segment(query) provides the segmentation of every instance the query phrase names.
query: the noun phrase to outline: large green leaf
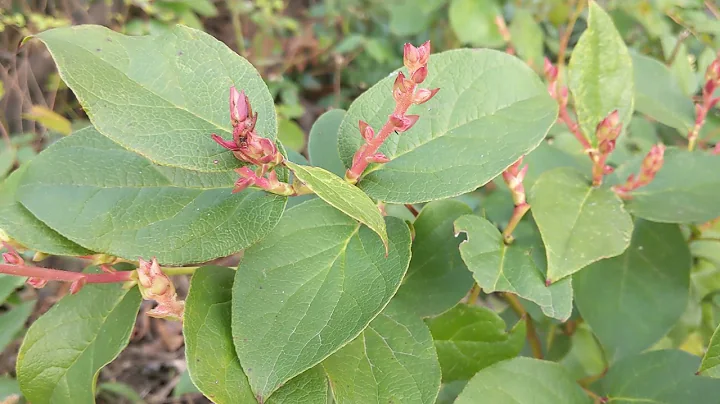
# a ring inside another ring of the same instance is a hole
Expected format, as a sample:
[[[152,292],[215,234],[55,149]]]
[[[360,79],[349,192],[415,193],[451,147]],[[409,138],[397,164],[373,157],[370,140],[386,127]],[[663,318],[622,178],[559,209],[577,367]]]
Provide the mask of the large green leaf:
[[[562,280],[549,286],[545,286],[545,273],[546,263],[543,245],[535,229],[527,223],[521,223],[514,232],[515,241],[510,245],[506,245],[498,229],[487,220],[478,216],[466,215],[455,221],[455,231],[466,233],[468,240],[460,245],[460,254],[474,276],[478,284],[487,293],[502,291],[514,293],[539,305],[545,315],[562,320],[568,320],[572,311],[572,288],[570,280]]]
[[[441,372],[431,335],[426,325],[401,303],[397,304],[393,301],[383,312],[374,319],[357,338],[323,361],[322,365],[329,377],[333,390],[335,401],[339,404],[348,403],[381,404],[394,402],[401,403],[423,403],[432,404],[437,397],[440,387]]]
[[[591,1],[589,7],[588,27],[583,33],[573,51],[569,64],[569,88],[573,95],[579,123],[586,137],[593,138],[596,127],[611,111],[618,109],[621,120],[625,126],[629,124],[633,111],[634,92],[632,59],[622,38],[616,29],[610,16],[595,1]]]
[[[425,104],[413,106],[409,109],[409,114],[419,114],[422,118],[409,130],[400,135],[392,134],[379,150],[393,161],[371,166],[358,185],[373,198],[388,202],[413,203],[447,198],[471,191],[486,183],[539,144],[556,118],[557,104],[548,94],[545,87],[534,72],[518,59],[499,51],[462,49],[445,52],[431,56],[429,64],[429,75],[423,86],[430,88],[440,87],[440,92]],[[372,87],[352,103],[340,127],[339,150],[346,167],[350,166],[353,155],[363,142],[358,129],[358,120],[364,120],[377,130],[384,124],[395,105],[391,92],[394,74]]]
[[[611,360],[643,351],[662,338],[682,316],[688,304],[691,260],[690,252],[678,225],[662,224],[638,220],[635,225],[631,244],[622,255],[599,261],[573,276],[573,283],[578,308],[582,317],[589,325],[604,347],[606,353]]]
[[[473,212],[466,204],[452,200],[432,202],[424,206],[413,225],[415,233],[412,249],[412,257],[407,274],[395,298],[402,301],[417,314],[422,317],[438,315],[455,306],[468,292],[473,284],[472,274],[467,270],[458,250],[458,246],[463,239],[459,237],[453,237],[453,222],[459,217]]]
[[[304,156],[297,152],[291,149],[286,150],[287,155],[287,159],[293,163],[301,165],[309,165],[308,160]],[[296,196],[288,198],[286,209],[301,203],[307,200],[312,199],[317,196],[313,194],[306,194],[304,195]],[[290,182],[294,181],[292,178]]]
[[[720,324],[714,332],[700,366],[698,372],[703,375],[715,378],[720,378]]]
[[[340,109],[333,109],[322,114],[314,123],[310,131],[308,149],[309,159],[313,166],[321,167],[341,177],[345,175],[345,168],[339,156],[338,147],[338,136],[341,123],[347,111]]]
[[[499,47],[504,44],[504,40],[495,22],[495,18],[502,15],[500,7],[495,0],[475,1],[477,0],[451,0],[448,15],[450,26],[461,43],[469,44],[475,47]]]
[[[663,166],[649,185],[639,188],[631,193],[632,198],[626,202],[626,208],[632,214],[651,221],[675,223],[702,223],[720,216],[720,176],[714,174],[720,172],[720,157],[701,151],[691,152],[683,149],[669,148],[665,151]],[[619,168],[616,172],[619,179],[624,181],[628,175],[637,173],[643,156],[638,156],[635,160]]]
[[[570,376],[565,369],[556,363],[520,357],[498,363],[479,372],[472,378],[454,403],[459,404],[497,403],[529,404],[590,404],[591,401],[576,382]]]
[[[506,333],[506,324],[496,313],[486,308],[459,304],[449,311],[437,317],[427,320],[435,345],[442,370],[442,382],[446,383],[458,380],[468,380],[480,370],[500,361],[517,356],[525,345],[526,323],[523,319],[510,331]]]
[[[320,167],[303,166],[287,161],[284,163],[292,170],[293,174],[319,197],[332,206],[369,227],[379,235],[385,245],[389,243],[384,219],[378,207],[363,191],[332,173]]]
[[[256,129],[262,136],[274,139],[277,132],[277,124],[272,97],[259,74],[249,62],[235,53],[222,43],[204,32],[179,25],[160,35],[136,37],[125,36],[100,26],[82,25],[45,31],[35,36],[46,44],[57,65],[61,77],[73,91],[96,128],[105,136],[161,165],[182,167],[202,171],[220,171],[237,167],[239,163],[230,151],[223,149],[210,138],[211,132],[229,138],[231,133],[228,99],[231,85],[245,91],[259,117]]]
[[[606,376],[599,382],[597,387],[602,395],[608,397],[611,404],[627,404],[646,403],[653,404],[717,404],[720,393],[720,380],[694,375],[700,363],[700,358],[683,351],[675,350],[662,350],[649,352],[625,358],[612,366]]]
[[[28,331],[18,354],[17,367],[17,377],[25,397],[34,404],[59,404],[94,403],[95,383],[99,370],[114,359],[127,345],[134,325],[141,298],[137,288],[126,289],[120,284],[94,284],[85,286],[78,294],[68,295],[32,324]]]
[[[93,254],[92,252],[74,243],[61,235],[36,218],[23,206],[17,201],[16,190],[28,165],[24,165],[14,172],[0,184],[0,230],[6,233],[10,238],[31,249],[54,255],[61,255],[76,256]]]
[[[313,199],[289,209],[273,232],[262,241],[246,250],[237,272],[233,293],[233,338],[237,353],[256,396],[263,400],[289,379],[315,365],[356,337],[383,309],[397,290],[410,262],[410,234],[406,224],[397,218],[387,218],[390,250],[388,256],[380,239],[369,229],[319,199]]]
[[[634,72],[635,92],[635,106],[636,110],[664,124],[675,128],[685,135],[694,124],[695,111],[692,101],[682,90],[675,77],[666,65],[655,59],[632,51],[632,60]]]
[[[207,266],[198,269],[193,276],[187,300],[183,326],[188,366],[192,380],[199,390],[214,402],[220,404],[229,404],[255,402],[255,398],[235,352],[231,330],[231,306],[232,290],[235,271],[225,267]],[[276,404],[284,402],[303,403],[326,403],[328,394],[325,377],[321,369],[311,369],[293,379],[275,393],[267,402]]]
[[[21,304],[4,313],[0,314],[0,352],[4,351],[7,346],[17,335],[22,329],[33,310],[36,301],[29,301]]]
[[[630,242],[633,224],[630,215],[624,210],[622,202],[611,189],[606,187],[594,188],[582,174],[570,168],[560,168],[545,173],[537,180],[530,193],[530,201],[534,218],[542,236],[546,251],[548,264],[547,277],[552,283],[561,279],[600,259],[617,256],[625,250]]]
[[[206,261],[233,253],[250,245],[269,233],[281,216],[286,198],[256,190],[248,190],[235,194],[230,193],[237,176],[234,172],[205,173],[152,164],[149,160],[114,143],[91,128],[87,128],[54,144],[33,160],[22,178],[18,191],[18,199],[29,211],[49,226],[71,240],[89,249],[131,259],[156,256],[162,264],[180,264]]]
[[[22,286],[27,278],[12,275],[0,274],[0,305],[2,305],[9,296],[18,288]]]

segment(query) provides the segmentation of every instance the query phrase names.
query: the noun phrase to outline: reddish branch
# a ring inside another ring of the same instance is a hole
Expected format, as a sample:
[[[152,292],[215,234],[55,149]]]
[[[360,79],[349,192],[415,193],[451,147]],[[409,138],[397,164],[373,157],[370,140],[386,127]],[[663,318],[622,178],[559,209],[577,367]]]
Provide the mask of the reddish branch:
[[[24,265],[0,264],[0,273],[17,276],[37,278],[49,281],[76,282],[84,280],[84,283],[112,283],[129,281],[132,272],[126,271],[120,271],[109,273],[89,274],[39,267]]]
[[[696,117],[694,127],[688,132],[688,149],[692,150],[695,148],[700,131],[705,123],[708,112],[720,101],[720,97],[713,97],[714,92],[720,87],[720,52],[717,57],[707,68],[705,76],[705,83],[703,87],[701,101],[695,105]]]
[[[525,214],[529,211],[530,207],[526,199],[526,194],[523,183],[524,178],[528,169],[527,165],[521,168],[524,155],[506,170],[502,174],[503,179],[507,185],[511,192],[513,200],[515,206],[510,220],[503,232],[503,239],[506,244],[510,244],[513,240],[512,233]]]

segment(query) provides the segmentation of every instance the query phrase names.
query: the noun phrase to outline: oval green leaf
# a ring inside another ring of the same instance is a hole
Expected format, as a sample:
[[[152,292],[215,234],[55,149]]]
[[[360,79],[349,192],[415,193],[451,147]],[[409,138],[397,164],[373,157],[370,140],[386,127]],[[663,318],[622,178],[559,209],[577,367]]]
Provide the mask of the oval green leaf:
[[[454,403],[459,404],[496,403],[531,404],[557,404],[561,403],[576,404],[588,404],[593,403],[590,399],[563,367],[556,363],[528,358],[520,357],[497,363],[478,372],[468,383]]]
[[[319,199],[313,199],[289,209],[273,232],[262,241],[246,250],[238,270],[233,288],[232,329],[236,351],[257,398],[265,399],[283,383],[320,362],[356,337],[385,307],[397,290],[410,262],[410,233],[406,224],[397,218],[387,218],[389,241],[389,255],[380,240],[371,230]]]
[[[628,50],[611,17],[594,1],[590,1],[589,10],[588,26],[581,36],[572,53],[569,64],[569,88],[573,96],[579,124],[587,139],[593,139],[597,124],[616,108],[625,127],[629,124],[633,111],[634,89],[632,60]]]
[[[385,221],[378,207],[363,191],[332,173],[320,167],[302,166],[286,160],[285,165],[292,170],[297,179],[303,183],[309,188],[320,198],[332,206],[367,226],[379,235],[387,248],[388,238]]]
[[[251,403],[257,402],[234,350],[231,328],[232,291],[235,271],[229,268],[213,266],[207,266],[198,269],[193,276],[186,304],[183,326],[187,363],[191,378],[199,390],[216,404]],[[313,368],[296,377],[279,389],[267,402],[268,404],[293,403],[327,403],[328,389],[326,378],[321,369]]]
[[[95,384],[99,370],[113,360],[127,345],[134,326],[141,299],[137,288],[124,289],[121,284],[93,284],[86,286],[75,295],[68,295],[41,317],[29,328],[19,352],[17,363],[17,377],[24,396],[34,404],[95,403]]]
[[[720,324],[715,330],[708,345],[707,350],[703,358],[700,366],[697,372],[703,375],[715,378],[720,378]]]
[[[689,249],[682,233],[677,225],[655,223],[639,220],[635,224],[631,244],[622,255],[594,263],[572,277],[578,310],[602,344],[608,357],[614,361],[621,357],[641,352],[661,339],[675,325],[688,306],[691,258]]]
[[[402,285],[394,298],[400,301],[422,318],[438,315],[450,309],[466,296],[473,284],[472,274],[468,271],[457,248],[464,239],[453,236],[453,222],[459,217],[473,212],[465,203],[452,200],[432,202],[424,206],[413,224],[415,234],[412,247],[412,257],[408,271]]]
[[[179,24],[163,34],[137,37],[126,36],[101,26],[81,25],[49,30],[35,36],[46,44],[57,65],[61,77],[73,91],[98,131],[118,143],[158,164],[202,171],[220,171],[238,167],[239,163],[230,151],[224,149],[209,138],[212,132],[227,138],[231,137],[228,98],[231,85],[245,91],[259,117],[256,130],[262,136],[274,139],[277,133],[277,121],[272,97],[262,78],[252,65],[209,34]]]
[[[437,317],[427,320],[435,345],[442,370],[442,380],[444,384],[455,381],[469,380],[479,371],[500,361],[518,356],[525,345],[526,323],[523,319],[507,333],[504,320],[495,313],[487,308],[459,304],[449,311]]]
[[[516,58],[499,51],[462,49],[445,52],[431,56],[429,64],[429,76],[422,86],[442,89],[426,104],[411,106],[409,114],[419,114],[421,118],[410,130],[399,135],[392,134],[380,149],[392,161],[369,167],[358,186],[374,199],[396,203],[418,203],[455,196],[474,190],[498,175],[521,156],[538,146],[557,117],[557,104],[549,95],[544,85],[529,67]],[[391,92],[395,73],[364,93],[352,103],[340,127],[339,152],[347,168],[354,154],[363,142],[358,129],[358,120],[364,120],[377,130],[384,124],[395,105]]]
[[[487,293],[500,291],[512,293],[538,304],[545,315],[564,321],[570,317],[572,310],[572,287],[569,280],[562,280],[549,286],[545,285],[546,260],[543,252],[544,248],[536,230],[527,223],[521,222],[514,232],[515,241],[509,246],[504,243],[502,235],[494,225],[484,218],[473,215],[468,215],[455,220],[455,233],[465,233],[468,239],[460,245],[460,254],[479,285]]]
[[[53,229],[74,242],[92,250],[130,259],[155,256],[162,264],[175,265],[207,261],[236,252],[252,244],[268,234],[278,221],[284,208],[286,198],[251,189],[235,194],[230,193],[237,176],[233,171],[208,173],[155,165],[145,158],[118,145],[91,128],[86,128],[56,143],[43,152],[30,163],[18,191],[18,199],[33,214]]]
[[[542,236],[546,251],[548,266],[547,277],[552,283],[578,271],[588,265],[603,258],[613,257],[621,254],[629,246],[633,225],[631,217],[625,210],[621,201],[612,190],[606,187],[594,188],[582,174],[570,168],[560,168],[542,174],[531,190],[529,199],[533,215]]]
[[[310,130],[308,150],[309,159],[313,166],[321,167],[333,173],[342,178],[345,173],[345,167],[339,156],[338,147],[338,136],[341,123],[347,111],[340,109],[335,109],[326,112],[317,119]]]
[[[401,303],[397,304],[394,300],[381,314],[377,316],[357,338],[322,362],[331,384],[335,401],[339,404],[348,403],[381,404],[394,402],[412,404],[433,404],[440,389],[441,371],[431,335],[426,325]]]

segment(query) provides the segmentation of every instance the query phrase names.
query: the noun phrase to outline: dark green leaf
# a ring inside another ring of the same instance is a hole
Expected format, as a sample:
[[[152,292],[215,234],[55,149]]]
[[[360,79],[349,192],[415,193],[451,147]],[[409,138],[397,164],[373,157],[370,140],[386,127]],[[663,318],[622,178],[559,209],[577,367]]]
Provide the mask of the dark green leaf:
[[[427,320],[435,345],[442,370],[442,377],[443,383],[461,380],[468,380],[480,370],[492,365],[497,362],[517,356],[525,344],[526,322],[522,320],[510,331],[506,333],[506,324],[496,313],[486,308],[459,304],[449,311],[437,317]]]
[[[392,302],[381,314],[377,316],[357,338],[323,361],[322,365],[329,377],[336,402],[340,404],[345,403],[423,403],[432,404],[439,393],[441,372],[431,335],[426,325],[402,304]]]
[[[335,109],[326,112],[317,119],[310,130],[308,150],[310,162],[314,165],[325,169],[342,178],[345,173],[345,167],[340,159],[338,151],[338,136],[341,123],[347,111],[340,109]]]
[[[256,128],[260,135],[274,139],[278,130],[273,100],[262,78],[252,65],[209,34],[179,25],[159,35],[136,37],[128,37],[100,26],[81,25],[49,30],[35,36],[46,44],[56,63],[61,77],[73,91],[98,131],[125,147],[138,153],[155,163],[203,171],[220,171],[238,167],[238,161],[231,152],[222,148],[209,137],[212,132],[229,139],[231,132],[228,100],[230,87],[234,85],[248,95],[253,109],[260,116]]]
[[[22,329],[33,310],[36,301],[27,301],[11,309],[10,311],[0,314],[0,352],[4,351],[7,346],[18,334]]]
[[[477,283],[487,293],[504,291],[516,294],[539,305],[545,315],[565,321],[570,317],[572,309],[572,288],[569,280],[562,280],[547,287],[545,283],[545,270],[546,266],[542,243],[535,229],[527,223],[521,223],[514,232],[515,241],[509,246],[504,243],[503,238],[497,228],[485,219],[478,216],[469,215],[459,218],[455,223],[455,233],[463,232],[467,234],[467,241],[460,245],[460,254],[474,276]]]
[[[622,253],[629,244],[633,226],[631,216],[624,210],[622,202],[611,189],[604,187],[596,188],[591,186],[588,180],[575,170],[567,167],[545,172],[536,182],[531,191],[529,200],[532,207],[532,213],[542,236],[546,251],[548,264],[547,278],[554,282],[578,271],[588,265],[603,258],[613,257]]]
[[[233,172],[204,173],[171,167],[155,165],[141,156],[123,148],[88,127],[52,145],[30,163],[18,191],[18,199],[29,211],[49,226],[71,240],[89,249],[130,259],[155,256],[163,264],[181,264],[206,261],[231,254],[250,245],[269,233],[281,216],[286,198],[251,189],[235,194],[230,193],[237,175]]]
[[[569,87],[573,95],[579,123],[586,137],[592,139],[597,125],[611,112],[617,109],[621,120],[626,127],[629,123],[633,112],[634,89],[632,60],[626,46],[616,29],[610,16],[596,2],[590,1],[589,8],[588,28],[583,33],[573,51],[569,64]]]
[[[180,397],[186,394],[201,393],[190,377],[189,370],[186,369],[180,376],[180,379],[173,390],[173,397]],[[187,340],[184,341],[187,343]]]
[[[661,224],[638,220],[635,224],[631,244],[622,255],[597,262],[576,274],[573,278],[577,306],[583,319],[587,322],[602,344],[608,357],[613,361],[625,356],[641,352],[661,339],[681,317],[688,304],[691,260],[689,249],[678,226],[670,224]]]
[[[313,199],[288,210],[276,228],[261,242],[246,250],[236,276],[233,293],[233,337],[236,350],[256,396],[264,399],[289,379],[317,364],[356,337],[383,309],[397,290],[410,262],[410,234],[406,224],[395,218],[387,218],[390,250],[387,256],[381,240],[369,229],[319,199]]]
[[[281,119],[278,124],[278,138],[286,148],[299,152],[305,148],[305,135],[301,127],[296,122],[289,119]]]
[[[25,277],[21,277],[3,274],[0,274],[0,305],[2,305],[5,301],[15,290],[23,285],[26,279]]]
[[[17,367],[17,377],[25,397],[34,404],[73,404],[94,402],[96,377],[100,369],[114,359],[127,346],[142,297],[136,288],[124,289],[121,284],[93,284],[85,286],[78,294],[68,295],[32,324],[28,331],[18,354]]]
[[[286,150],[288,160],[292,162],[299,165],[310,165],[308,161],[304,156],[297,152],[291,149]],[[288,198],[286,208],[289,208],[305,201],[317,197],[313,194],[308,194],[304,195],[296,196]]]
[[[395,203],[413,203],[442,199],[472,191],[494,178],[521,156],[537,147],[556,118],[557,104],[548,94],[545,87],[534,72],[518,59],[499,51],[462,49],[445,52],[431,56],[429,64],[429,76],[422,86],[430,88],[440,87],[441,91],[427,103],[410,107],[409,113],[422,116],[410,130],[399,135],[392,134],[379,150],[393,161],[371,166],[358,184],[372,198]],[[358,129],[358,120],[363,119],[378,131],[385,122],[395,106],[391,93],[394,73],[371,88],[352,103],[340,127],[339,150],[345,165],[349,167],[354,154],[363,142]]]
[[[718,326],[713,334],[699,368],[699,373],[705,376],[709,376],[715,378],[720,378],[720,326]]]
[[[586,395],[580,387],[561,366],[556,363],[527,358],[514,358],[486,368],[477,373],[469,382],[455,402],[457,404],[497,403],[530,404],[557,404],[561,403],[576,404],[590,404],[591,400]]]
[[[472,212],[466,204],[451,200],[432,202],[424,206],[413,225],[415,233],[412,249],[412,257],[407,274],[394,299],[402,301],[418,315],[422,317],[433,316],[443,313],[457,304],[468,292],[473,284],[473,278],[461,258],[457,247],[463,239],[458,237],[453,237],[453,222],[459,217]]]
[[[377,205],[362,191],[334,174],[319,167],[303,166],[287,161],[286,166],[292,170],[293,174],[319,197],[332,206],[367,226],[379,235],[383,242],[387,246],[388,238],[384,219]]]

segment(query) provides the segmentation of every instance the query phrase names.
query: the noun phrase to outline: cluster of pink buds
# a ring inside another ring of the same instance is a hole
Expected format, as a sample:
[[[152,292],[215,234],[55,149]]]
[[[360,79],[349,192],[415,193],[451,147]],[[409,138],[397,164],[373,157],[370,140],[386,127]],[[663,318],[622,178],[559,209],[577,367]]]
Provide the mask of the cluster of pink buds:
[[[694,126],[688,133],[689,150],[694,150],[701,128],[704,126],[708,112],[720,101],[720,97],[713,97],[714,92],[720,87],[720,51],[716,58],[708,67],[705,74],[705,82],[703,86],[701,101],[695,105],[696,118]]]
[[[612,173],[613,168],[605,164],[610,154],[615,149],[616,141],[622,130],[622,126],[619,117],[618,110],[614,110],[596,126],[596,137],[598,141],[598,145],[597,150],[591,153],[591,157],[593,161],[593,186],[599,186],[602,182],[603,176]]]
[[[133,275],[139,286],[139,289],[144,299],[157,301],[158,305],[146,313],[151,317],[171,319],[172,320],[181,320],[183,316],[185,306],[184,301],[178,300],[175,288],[168,276],[161,271],[158,261],[154,257],[149,262],[139,258],[139,266]]]
[[[664,160],[665,145],[661,144],[653,146],[643,160],[639,175],[631,174],[623,185],[613,186],[613,190],[623,199],[630,199],[631,197],[630,193],[634,190],[647,185],[654,179],[657,173],[662,167]]]
[[[425,103],[435,96],[440,88],[432,89],[418,88],[419,84],[424,82],[428,74],[427,66],[430,55],[430,41],[426,41],[423,45],[416,47],[406,42],[404,48],[404,64],[408,71],[408,77],[403,72],[399,72],[393,85],[392,93],[396,106],[393,112],[378,133],[367,123],[363,121],[359,121],[360,132],[365,142],[358,150],[354,156],[351,168],[347,170],[345,178],[351,183],[355,184],[370,163],[385,163],[390,160],[382,153],[378,153],[378,149],[392,132],[402,133],[410,129],[419,119],[419,115],[406,115],[410,105],[417,105]]]
[[[504,240],[508,244],[513,241],[512,232],[520,221],[530,208],[530,206],[527,202],[525,189],[523,183],[526,174],[528,169],[528,165],[522,166],[524,156],[519,158],[516,162],[506,169],[502,174],[503,179],[507,185],[511,192],[515,207],[511,218],[503,233]]]
[[[291,186],[278,180],[273,168],[283,162],[283,156],[278,150],[274,142],[269,139],[261,137],[256,133],[255,128],[258,116],[257,112],[253,113],[250,102],[244,91],[238,92],[235,87],[231,87],[229,104],[231,121],[233,128],[233,140],[225,140],[216,134],[212,134],[212,139],[225,148],[232,151],[237,159],[246,163],[257,166],[257,172],[245,167],[236,170],[240,177],[235,184],[233,193],[239,192],[251,186],[255,186],[269,192],[284,195],[292,195],[293,191]]]

